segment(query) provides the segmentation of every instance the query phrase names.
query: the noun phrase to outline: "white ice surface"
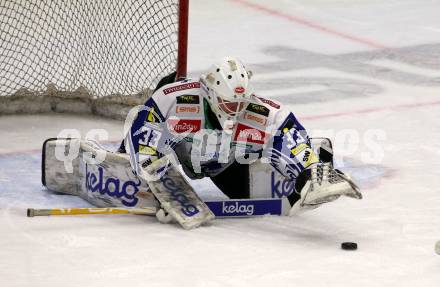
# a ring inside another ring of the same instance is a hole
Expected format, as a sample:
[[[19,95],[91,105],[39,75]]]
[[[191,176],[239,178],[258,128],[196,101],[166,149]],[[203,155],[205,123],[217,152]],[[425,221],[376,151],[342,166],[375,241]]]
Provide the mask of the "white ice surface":
[[[92,128],[105,128],[109,134],[109,141],[115,144],[122,136],[123,123],[92,117],[63,115],[1,116],[0,122],[0,286],[302,286],[440,286],[440,256],[434,253],[434,244],[440,237],[440,192],[437,185],[440,167],[440,99],[438,59],[416,50],[411,56],[429,65],[412,66],[399,61],[399,47],[440,43],[440,4],[436,1],[296,1],[280,0],[251,2],[268,8],[264,10],[247,7],[234,0],[219,1],[191,0],[189,67],[193,71],[201,71],[213,59],[229,54],[240,56],[253,67],[257,86],[268,96],[273,92],[277,99],[287,103],[291,98],[285,94],[313,92],[328,88],[329,84],[318,79],[335,79],[355,81],[379,86],[381,90],[358,97],[346,96],[289,105],[312,135],[328,135],[334,140],[339,165],[344,165],[362,186],[364,197],[362,201],[342,199],[297,217],[267,217],[251,219],[217,220],[210,225],[191,231],[185,231],[177,226],[159,224],[154,218],[130,216],[58,217],[27,218],[24,211],[28,208],[89,206],[78,198],[46,192],[40,183],[41,145],[44,139],[57,136],[63,128],[77,128],[83,136]],[[329,67],[305,67],[276,71],[279,54],[265,52],[268,47],[287,47],[335,57],[356,52],[372,53],[378,49],[355,40],[341,37],[336,31],[367,39],[390,48],[384,59],[376,56],[363,60],[380,68],[369,74]],[[329,30],[312,28],[286,19],[282,15],[305,19]],[[194,182],[203,197],[219,196],[218,192],[210,195],[208,181]],[[354,241],[360,245],[356,252],[341,251],[339,247],[342,241]],[[385,139],[368,140],[371,129],[380,130]],[[280,78],[290,80],[291,86],[276,87],[270,83]],[[386,72],[404,71],[401,81],[390,78]],[[298,86],[296,80],[318,78],[312,85]],[[382,151],[385,157],[374,163],[370,157]],[[421,74],[427,79],[416,84],[411,81]]]

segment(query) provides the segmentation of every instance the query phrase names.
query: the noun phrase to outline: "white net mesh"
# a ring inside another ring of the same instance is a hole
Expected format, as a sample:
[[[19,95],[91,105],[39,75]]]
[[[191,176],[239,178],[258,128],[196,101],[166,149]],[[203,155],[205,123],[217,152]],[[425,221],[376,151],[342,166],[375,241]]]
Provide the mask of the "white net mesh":
[[[49,110],[62,111],[73,103],[58,107],[61,98],[70,101],[78,99],[93,112],[105,103],[135,104],[148,95],[162,77],[175,70],[177,62],[178,0],[68,0],[64,1],[52,0],[1,0],[0,7],[0,99],[2,105],[0,113],[33,112],[40,111],[38,104],[41,100],[41,111]],[[20,99],[24,97],[36,101],[37,105],[33,107],[27,107]],[[82,111],[82,106],[72,107],[72,109]],[[101,105],[96,105],[97,100]]]

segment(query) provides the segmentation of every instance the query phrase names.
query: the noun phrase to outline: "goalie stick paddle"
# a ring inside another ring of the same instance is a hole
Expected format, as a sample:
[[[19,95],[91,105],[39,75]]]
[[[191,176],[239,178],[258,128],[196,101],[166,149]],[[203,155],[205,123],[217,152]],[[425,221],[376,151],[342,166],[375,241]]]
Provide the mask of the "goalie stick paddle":
[[[281,199],[250,199],[228,200],[205,201],[205,203],[217,218],[240,217],[249,217],[267,215],[286,215],[290,209],[290,205],[285,197]],[[89,215],[112,214],[121,214],[144,215],[154,216],[158,210],[156,207],[134,208],[118,208],[66,208],[44,209],[39,209],[27,208],[27,217],[58,215]]]

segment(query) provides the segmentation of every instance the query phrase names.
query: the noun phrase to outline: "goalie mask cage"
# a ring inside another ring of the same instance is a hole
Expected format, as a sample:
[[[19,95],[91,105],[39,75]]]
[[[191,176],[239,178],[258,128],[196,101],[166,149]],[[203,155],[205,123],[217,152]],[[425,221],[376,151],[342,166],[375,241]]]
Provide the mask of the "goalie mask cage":
[[[188,0],[68,0],[64,1],[52,0],[1,0],[0,8],[0,114],[33,113],[54,111],[59,112],[87,112],[115,118],[124,118],[130,108],[145,101],[161,78],[177,70],[178,77],[184,77],[186,73],[188,10]]]

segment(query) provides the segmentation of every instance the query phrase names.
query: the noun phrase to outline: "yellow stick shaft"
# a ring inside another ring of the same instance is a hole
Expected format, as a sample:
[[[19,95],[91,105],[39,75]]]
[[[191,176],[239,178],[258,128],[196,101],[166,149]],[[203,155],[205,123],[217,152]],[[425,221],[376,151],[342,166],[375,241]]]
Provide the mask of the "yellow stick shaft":
[[[155,215],[158,209],[151,207],[146,207],[144,208],[135,208],[131,209],[121,208],[66,208],[44,209],[35,209],[31,208],[27,209],[27,216],[30,217],[38,216],[61,215],[84,215],[117,214],[123,214],[146,215]]]

